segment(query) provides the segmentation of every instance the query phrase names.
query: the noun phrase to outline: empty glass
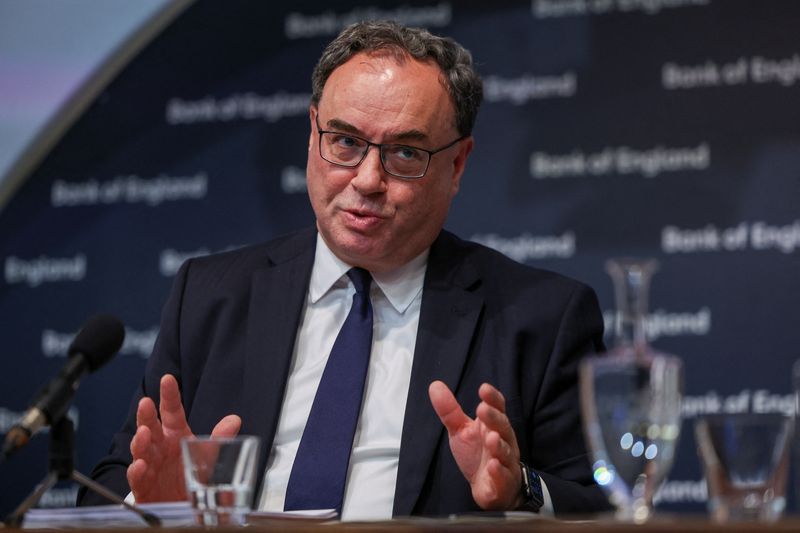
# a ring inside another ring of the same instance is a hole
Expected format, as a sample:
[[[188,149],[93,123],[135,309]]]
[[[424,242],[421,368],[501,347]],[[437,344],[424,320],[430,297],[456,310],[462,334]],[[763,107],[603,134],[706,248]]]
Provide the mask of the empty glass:
[[[777,414],[719,414],[700,417],[695,421],[695,430],[700,458],[705,472],[709,492],[708,505],[712,518],[717,522],[740,521],[774,521],[780,518],[786,506],[785,490],[789,471],[790,446],[794,423],[793,417]]]

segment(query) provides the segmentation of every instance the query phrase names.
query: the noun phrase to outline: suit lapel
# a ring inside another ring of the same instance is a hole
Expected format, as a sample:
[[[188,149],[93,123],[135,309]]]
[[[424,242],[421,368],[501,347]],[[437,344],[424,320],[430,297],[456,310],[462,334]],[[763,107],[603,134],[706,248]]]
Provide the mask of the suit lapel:
[[[242,409],[243,421],[242,433],[262,436],[262,446],[258,472],[264,472],[279,418],[297,331],[307,291],[314,254],[314,240],[316,232],[310,231],[281,244],[270,255],[271,265],[255,271],[252,277],[247,323],[246,356]],[[263,476],[257,476],[258,484],[255,494],[259,493]]]
[[[444,231],[431,248],[427,269],[411,378],[403,427],[393,513],[395,517],[410,515],[423,488],[436,447],[445,436],[444,428],[430,404],[427,386],[436,379],[444,381],[453,391],[457,391],[477,322],[483,306],[483,297],[476,289],[479,284],[478,275],[453,245],[453,237]]]

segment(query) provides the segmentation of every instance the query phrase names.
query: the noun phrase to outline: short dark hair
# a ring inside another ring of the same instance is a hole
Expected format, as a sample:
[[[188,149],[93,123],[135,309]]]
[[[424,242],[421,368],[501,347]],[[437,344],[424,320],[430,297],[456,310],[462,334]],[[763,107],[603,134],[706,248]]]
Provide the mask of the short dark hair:
[[[474,68],[470,52],[451,38],[436,36],[424,29],[406,27],[392,21],[366,21],[349,25],[326,47],[312,74],[312,105],[318,106],[325,83],[333,71],[360,52],[384,52],[392,54],[401,60],[409,56],[418,60],[433,60],[442,70],[444,82],[450,94],[456,113],[456,127],[461,135],[471,135],[483,93],[481,77]]]

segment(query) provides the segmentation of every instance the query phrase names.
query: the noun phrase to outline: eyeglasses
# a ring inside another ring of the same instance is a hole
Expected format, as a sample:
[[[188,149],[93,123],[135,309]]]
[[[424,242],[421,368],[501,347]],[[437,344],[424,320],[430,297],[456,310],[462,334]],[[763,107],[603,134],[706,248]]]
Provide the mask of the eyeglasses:
[[[361,164],[365,158],[371,146],[376,146],[379,150],[382,167],[388,174],[405,179],[415,179],[422,178],[426,173],[432,156],[437,153],[449,148],[468,137],[463,136],[444,146],[434,150],[430,150],[399,144],[384,144],[374,143],[360,137],[341,132],[327,131],[320,128],[318,117],[315,117],[317,128],[320,136],[319,143],[320,156],[326,161],[339,166],[353,168]]]

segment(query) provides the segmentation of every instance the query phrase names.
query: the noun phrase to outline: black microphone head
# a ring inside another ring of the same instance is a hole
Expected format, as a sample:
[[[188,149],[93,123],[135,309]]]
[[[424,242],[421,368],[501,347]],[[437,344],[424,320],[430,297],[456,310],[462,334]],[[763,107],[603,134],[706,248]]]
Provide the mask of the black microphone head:
[[[93,372],[110,360],[121,347],[125,336],[125,330],[120,320],[113,316],[106,314],[99,314],[91,317],[86,321],[71,344],[68,351],[69,358],[81,353],[84,356],[89,372]]]

